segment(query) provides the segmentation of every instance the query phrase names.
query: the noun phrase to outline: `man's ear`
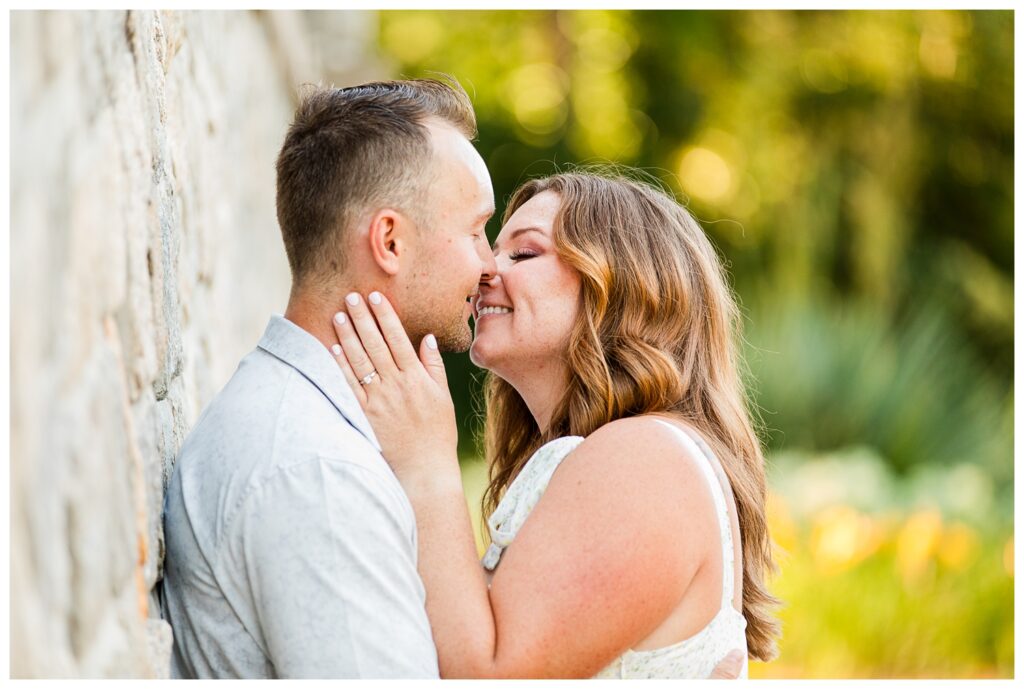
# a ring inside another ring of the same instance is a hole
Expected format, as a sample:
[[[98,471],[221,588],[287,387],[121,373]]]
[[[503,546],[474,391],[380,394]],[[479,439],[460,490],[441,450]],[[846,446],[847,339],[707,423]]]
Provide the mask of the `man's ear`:
[[[368,234],[369,248],[374,261],[386,274],[393,276],[398,272],[401,260],[409,247],[409,234],[412,229],[410,222],[403,214],[393,209],[385,208],[378,211],[371,217]]]

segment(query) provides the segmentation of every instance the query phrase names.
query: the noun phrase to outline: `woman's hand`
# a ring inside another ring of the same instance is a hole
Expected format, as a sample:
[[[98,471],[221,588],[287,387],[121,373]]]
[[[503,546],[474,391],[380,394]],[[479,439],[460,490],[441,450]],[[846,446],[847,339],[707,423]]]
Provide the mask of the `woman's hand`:
[[[436,474],[439,462],[450,461],[457,471],[457,433],[453,403],[448,389],[444,365],[433,335],[424,336],[418,356],[388,299],[378,292],[372,292],[366,301],[355,292],[346,297],[348,316],[339,312],[332,323],[341,345],[332,347],[332,352],[367,416],[381,445],[383,455],[402,482]]]

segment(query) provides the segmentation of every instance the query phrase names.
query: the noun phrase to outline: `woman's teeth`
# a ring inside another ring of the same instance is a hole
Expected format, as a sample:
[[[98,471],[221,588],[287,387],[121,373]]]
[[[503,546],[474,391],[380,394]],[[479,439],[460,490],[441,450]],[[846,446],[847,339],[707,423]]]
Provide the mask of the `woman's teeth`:
[[[486,307],[479,309],[478,316],[481,316],[491,314],[498,314],[509,313],[513,310],[508,308],[502,307]]]

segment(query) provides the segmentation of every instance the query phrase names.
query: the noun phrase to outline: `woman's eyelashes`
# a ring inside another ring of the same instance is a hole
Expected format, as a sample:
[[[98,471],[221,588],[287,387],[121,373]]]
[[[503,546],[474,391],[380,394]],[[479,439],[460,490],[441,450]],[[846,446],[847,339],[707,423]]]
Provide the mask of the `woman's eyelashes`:
[[[538,256],[539,253],[530,249],[520,249],[509,253],[509,259],[515,262]]]

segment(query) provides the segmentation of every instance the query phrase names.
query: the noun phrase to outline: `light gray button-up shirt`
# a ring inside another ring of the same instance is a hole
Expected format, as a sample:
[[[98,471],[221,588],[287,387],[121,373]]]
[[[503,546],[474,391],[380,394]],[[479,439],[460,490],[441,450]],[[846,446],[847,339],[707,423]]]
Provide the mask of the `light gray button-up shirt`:
[[[230,381],[205,410],[181,449],[165,500],[166,567],[162,594],[163,610],[174,631],[172,677],[404,677],[437,678],[438,665],[425,608],[425,591],[416,570],[417,541],[413,510],[400,485],[380,453],[375,434],[329,352],[315,337],[280,316],[273,316],[258,347],[243,359]]]

